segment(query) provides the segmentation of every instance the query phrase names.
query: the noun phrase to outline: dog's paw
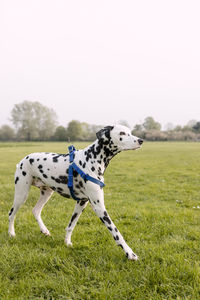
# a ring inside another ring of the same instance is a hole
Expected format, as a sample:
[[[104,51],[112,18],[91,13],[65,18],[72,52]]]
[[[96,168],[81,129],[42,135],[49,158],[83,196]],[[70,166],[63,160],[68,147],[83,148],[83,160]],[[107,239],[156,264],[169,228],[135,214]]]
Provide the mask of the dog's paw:
[[[46,230],[41,230],[41,233],[47,236],[51,236],[51,235],[48,229],[44,229]]]
[[[15,238],[16,234],[15,236],[15,233],[11,232],[8,232],[9,237],[11,238]]]
[[[136,254],[132,252],[133,253],[128,254],[130,253],[126,253],[126,257],[130,260],[138,261],[137,260],[139,259],[137,255]]]
[[[67,240],[68,239],[65,239],[65,243],[67,246],[68,247],[72,247],[73,246],[72,242]]]

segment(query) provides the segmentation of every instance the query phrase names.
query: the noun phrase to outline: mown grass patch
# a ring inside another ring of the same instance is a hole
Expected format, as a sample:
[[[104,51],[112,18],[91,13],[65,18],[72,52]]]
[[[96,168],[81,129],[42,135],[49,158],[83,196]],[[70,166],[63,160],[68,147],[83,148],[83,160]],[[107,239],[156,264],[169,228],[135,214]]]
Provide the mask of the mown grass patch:
[[[0,184],[1,197],[0,202],[1,215],[0,222],[0,299],[178,299],[200,299],[200,208],[200,191],[199,187],[200,171],[200,143],[145,143],[142,149],[138,151],[121,153],[112,160],[105,174],[105,203],[110,215],[127,242],[139,256],[140,260],[136,262],[128,261],[121,249],[116,246],[105,226],[101,223],[89,206],[84,211],[74,231],[72,238],[74,248],[67,248],[64,244],[65,229],[70,219],[75,204],[73,200],[54,194],[43,210],[43,220],[51,232],[52,237],[45,237],[39,232],[39,228],[32,214],[32,210],[40,193],[36,188],[32,188],[28,200],[18,213],[16,219],[16,239],[9,239],[7,235],[8,219],[8,213],[12,205],[14,190],[14,177],[15,167],[19,160],[31,152],[48,151],[62,153],[67,152],[67,145],[63,143],[1,143],[0,148]],[[83,148],[86,144],[74,144],[78,148]]]

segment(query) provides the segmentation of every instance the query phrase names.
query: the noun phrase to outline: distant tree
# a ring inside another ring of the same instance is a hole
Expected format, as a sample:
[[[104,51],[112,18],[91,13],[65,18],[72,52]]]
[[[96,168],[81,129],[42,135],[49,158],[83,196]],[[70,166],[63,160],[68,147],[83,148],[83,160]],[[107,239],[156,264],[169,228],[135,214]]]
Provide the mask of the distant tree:
[[[135,125],[132,131],[132,134],[138,137],[143,138],[145,137],[145,133],[144,128],[142,124],[135,124]]]
[[[92,141],[96,139],[96,133],[104,126],[100,125],[93,125],[83,122],[85,123],[81,123],[82,131],[82,139],[86,141]]]
[[[188,122],[186,126],[190,128],[191,128],[196,125],[197,121],[193,119],[189,121]]]
[[[165,128],[166,131],[170,131],[174,129],[174,125],[173,124],[169,122],[169,123],[166,124],[164,128]]]
[[[54,140],[59,141],[67,141],[68,137],[67,139],[67,130],[66,128],[62,126],[58,126],[55,131],[53,138]]]
[[[144,131],[142,130],[144,129],[142,124],[135,124],[134,129],[133,127],[133,131],[138,131],[136,132],[140,131]]]
[[[181,131],[183,130],[181,129],[183,129],[181,125],[176,125],[176,128],[175,126],[174,131],[178,131],[176,132]]]
[[[68,139],[70,139],[72,141],[80,140],[84,139],[82,137],[82,127],[80,122],[75,120],[71,120],[73,121],[69,122],[67,129],[67,133]]]
[[[86,140],[90,140],[90,135],[91,125],[85,122],[83,122],[82,124],[81,122],[82,137],[82,139],[88,141]]]
[[[173,130],[174,131],[169,131],[167,135],[168,139],[168,140],[175,141],[179,141],[183,140],[183,135],[181,131],[177,131]]]
[[[57,118],[56,114],[53,109],[47,108],[49,107],[44,106],[38,102],[25,101],[15,105],[11,112],[11,120],[13,123],[17,130],[17,134],[18,138],[30,141],[31,140],[48,140],[54,133],[56,125]]]
[[[2,127],[1,125],[0,132],[0,140],[5,141],[14,140],[15,136],[15,132],[13,128],[8,125],[3,125]]]
[[[192,141],[193,139],[193,141],[197,140],[197,137],[195,133],[190,130],[186,131],[184,131],[183,134],[183,140],[186,141]]]
[[[146,140],[157,141],[166,141],[167,139],[167,134],[165,132],[158,130],[150,130],[152,131],[147,131],[145,134],[145,138]]]
[[[195,126],[197,122],[198,121],[192,120],[191,119],[188,123],[181,128],[181,131],[186,132],[192,131],[190,132],[194,131],[193,128],[193,126]]]
[[[198,122],[192,127],[194,131],[194,132],[199,133],[200,133],[200,122]]]
[[[174,130],[167,133],[167,138],[168,140],[177,141],[194,141],[198,140],[198,138],[196,134],[190,130],[188,131],[184,130],[180,130],[176,131]]]
[[[161,125],[160,123],[155,121],[153,118],[154,117],[146,117],[143,124],[144,129],[149,131],[152,130],[161,130]]]

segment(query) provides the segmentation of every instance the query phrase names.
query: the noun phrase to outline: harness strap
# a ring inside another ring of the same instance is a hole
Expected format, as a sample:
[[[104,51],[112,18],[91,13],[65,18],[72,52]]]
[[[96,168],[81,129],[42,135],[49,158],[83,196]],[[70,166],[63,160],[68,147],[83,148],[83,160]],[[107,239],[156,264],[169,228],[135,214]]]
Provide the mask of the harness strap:
[[[90,181],[98,185],[102,188],[106,185],[101,181],[93,177],[88,174],[84,173],[74,162],[74,153],[76,149],[74,149],[76,148],[72,145],[68,147],[69,151],[69,160],[70,164],[68,172],[68,187],[70,191],[72,198],[77,201],[81,200],[79,198],[75,196],[73,188],[73,172],[74,170],[83,178],[85,182],[88,181]]]
[[[69,151],[69,157],[70,163],[73,162],[74,158],[74,153],[76,149],[74,149],[76,148],[72,145],[68,147]]]

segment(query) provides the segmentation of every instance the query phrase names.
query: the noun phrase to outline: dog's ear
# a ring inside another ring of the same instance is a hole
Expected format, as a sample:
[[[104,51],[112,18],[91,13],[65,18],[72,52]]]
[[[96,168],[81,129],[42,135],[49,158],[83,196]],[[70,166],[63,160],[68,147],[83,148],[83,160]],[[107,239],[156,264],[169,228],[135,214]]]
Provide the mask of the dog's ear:
[[[98,140],[102,139],[103,135],[105,134],[105,135],[108,139],[110,136],[110,131],[115,127],[113,126],[107,126],[105,127],[96,133],[97,139],[100,139]]]

